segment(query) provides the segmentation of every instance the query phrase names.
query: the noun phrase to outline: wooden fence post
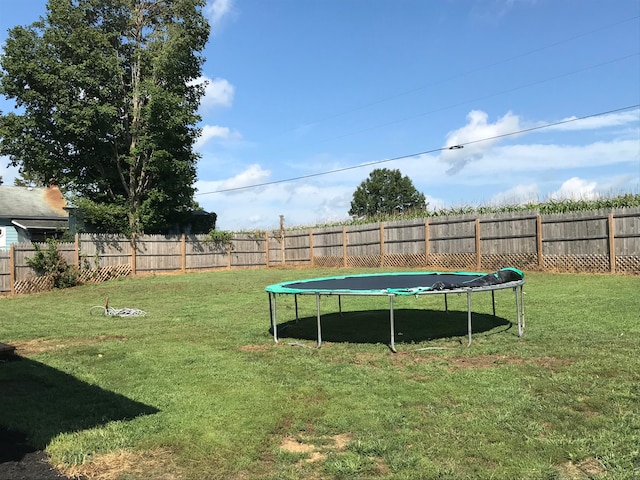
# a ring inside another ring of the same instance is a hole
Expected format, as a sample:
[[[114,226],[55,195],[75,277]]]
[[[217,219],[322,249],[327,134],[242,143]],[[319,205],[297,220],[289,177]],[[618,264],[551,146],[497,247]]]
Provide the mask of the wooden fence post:
[[[231,249],[232,245],[230,241],[227,245],[227,269],[230,270],[231,268]]]
[[[131,271],[132,275],[136,275],[136,234],[132,232],[131,239]]]
[[[425,220],[425,266],[428,266],[430,262],[430,258],[429,257],[430,253],[429,236],[429,220],[427,217]]]
[[[77,232],[74,237],[75,247],[75,252],[74,261],[75,265],[78,270],[80,269],[80,252],[79,235]]]
[[[609,213],[608,220],[608,233],[610,272],[615,274],[616,268],[616,264],[615,241],[615,226],[613,213]]]
[[[10,287],[10,294],[15,296],[16,269],[15,271],[15,249],[14,244],[10,244],[10,255],[9,259],[10,267],[9,265]]]
[[[283,265],[286,264],[286,259],[285,255],[286,255],[285,243],[284,222],[284,216],[280,214],[280,229],[281,251],[281,262]]]
[[[544,270],[543,248],[542,221],[541,215],[538,214],[536,217],[536,243],[538,266],[539,270]]]
[[[347,241],[346,226],[343,225],[342,232],[343,255],[343,267],[347,267],[348,264],[347,259]]]
[[[186,235],[183,233],[181,236],[181,272],[186,272]]]
[[[266,243],[265,250],[265,258],[266,266],[268,269],[270,265],[269,248],[269,233],[267,230],[265,233],[265,245]]]
[[[309,242],[310,260],[310,264],[313,268],[315,266],[314,255],[313,233],[313,228],[310,228],[309,233]]]
[[[481,227],[480,220],[476,217],[475,224],[475,240],[476,262],[476,269],[479,270],[481,269],[481,230],[480,232]]]
[[[380,267],[384,267],[385,255],[385,235],[384,222],[380,222]]]

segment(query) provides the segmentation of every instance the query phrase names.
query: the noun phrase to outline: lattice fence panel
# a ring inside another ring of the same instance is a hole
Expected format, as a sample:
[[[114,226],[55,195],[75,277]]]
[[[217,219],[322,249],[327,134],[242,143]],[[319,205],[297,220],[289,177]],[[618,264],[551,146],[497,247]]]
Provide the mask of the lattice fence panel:
[[[383,267],[424,267],[426,263],[426,258],[425,254],[413,253],[415,254],[387,254],[384,256]]]
[[[502,268],[511,267],[529,271],[538,270],[537,254],[528,254],[503,254],[481,255],[481,269],[483,270],[496,271]]]
[[[476,260],[476,255],[473,253],[461,253],[457,254],[453,253],[454,254],[430,254],[428,258],[428,266],[437,269],[464,269],[475,270]]]
[[[343,257],[333,256],[318,256],[314,258],[314,262],[315,266],[320,267],[342,267],[344,262]]]
[[[351,256],[347,257],[347,266],[354,268],[368,268],[379,267],[381,263],[381,255],[368,255],[366,256]]]
[[[32,277],[24,280],[17,281],[15,284],[15,294],[26,294],[43,292],[51,290],[54,288],[54,281],[52,275],[47,275],[43,276]]]
[[[94,269],[84,270],[80,271],[79,280],[83,283],[99,283],[127,276],[131,273],[131,265],[112,265],[110,266],[106,266]]]
[[[603,272],[610,272],[609,255],[600,255],[594,254],[592,255],[546,255],[543,257],[544,263],[544,271],[550,271],[571,273],[584,272],[594,273]]]
[[[636,256],[616,256],[616,272],[625,273],[636,274],[640,274],[640,257]]]

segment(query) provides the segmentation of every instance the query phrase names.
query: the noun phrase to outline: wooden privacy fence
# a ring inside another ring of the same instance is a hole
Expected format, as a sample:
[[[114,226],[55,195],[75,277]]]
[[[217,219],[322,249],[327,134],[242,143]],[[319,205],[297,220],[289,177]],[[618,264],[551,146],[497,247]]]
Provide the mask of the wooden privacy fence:
[[[206,235],[144,235],[129,237],[113,235],[79,234],[74,242],[59,244],[58,249],[69,264],[78,266],[83,281],[100,281],[122,275],[283,266],[340,267],[415,267],[428,269],[493,271],[507,266],[528,270],[567,272],[613,272],[640,274],[640,207],[606,211],[575,212],[564,214],[541,215],[536,212],[447,217],[436,217],[362,225],[328,227],[234,235],[230,244],[218,244]],[[9,250],[0,251],[0,294],[22,293],[50,288],[47,278],[34,279],[35,274],[25,260],[36,253],[32,244],[13,244]]]

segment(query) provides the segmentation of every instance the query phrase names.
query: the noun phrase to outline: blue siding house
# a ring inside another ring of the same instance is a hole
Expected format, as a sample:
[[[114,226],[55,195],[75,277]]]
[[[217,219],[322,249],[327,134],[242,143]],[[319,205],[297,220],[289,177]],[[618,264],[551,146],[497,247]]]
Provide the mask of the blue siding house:
[[[49,238],[58,238],[69,228],[68,212],[64,209],[66,202],[57,186],[45,187],[32,187],[0,186],[0,250],[9,249],[11,244],[27,242],[42,242]]]

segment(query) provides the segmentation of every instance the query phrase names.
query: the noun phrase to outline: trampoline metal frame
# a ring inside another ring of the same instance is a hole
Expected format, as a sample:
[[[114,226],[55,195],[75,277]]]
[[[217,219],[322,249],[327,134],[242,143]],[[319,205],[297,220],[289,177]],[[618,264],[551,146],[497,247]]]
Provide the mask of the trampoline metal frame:
[[[311,291],[306,292],[302,291],[294,293],[280,293],[268,292],[270,320],[273,332],[274,343],[278,343],[277,322],[277,295],[294,295],[296,321],[299,321],[297,295],[316,295],[317,326],[317,348],[322,346],[322,336],[320,302],[320,296],[338,296],[339,313],[342,314],[341,296],[389,296],[390,348],[396,354],[395,337],[394,299],[398,295],[390,292],[376,292],[368,291],[364,292],[350,291]],[[495,299],[495,291],[511,288],[514,292],[518,330],[518,336],[522,338],[525,328],[525,315],[523,286],[525,282],[524,279],[495,285],[489,285],[477,287],[465,287],[443,290],[433,290],[417,292],[414,297],[421,295],[444,295],[445,310],[448,314],[448,306],[447,295],[452,294],[467,294],[468,348],[472,343],[472,321],[471,298],[472,293],[491,291],[493,315],[496,316]]]

